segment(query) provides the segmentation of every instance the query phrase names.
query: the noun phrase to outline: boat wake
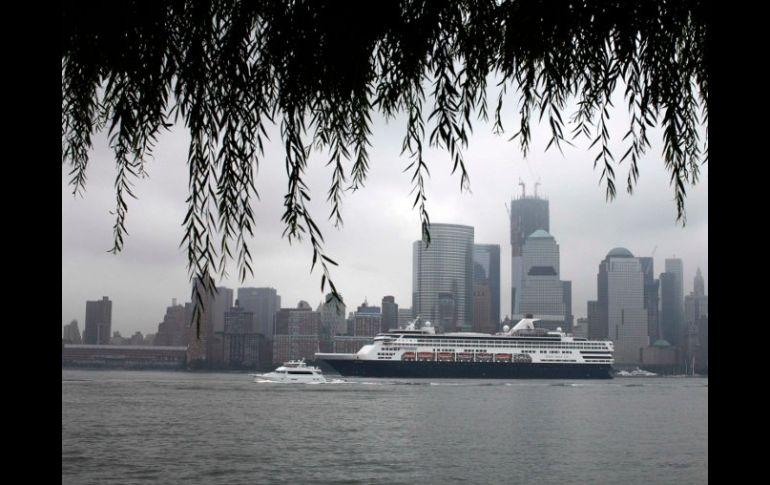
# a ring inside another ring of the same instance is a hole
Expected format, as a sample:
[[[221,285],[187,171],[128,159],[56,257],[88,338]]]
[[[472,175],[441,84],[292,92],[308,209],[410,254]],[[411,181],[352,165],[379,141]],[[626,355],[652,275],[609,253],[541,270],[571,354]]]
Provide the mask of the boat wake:
[[[325,382],[279,382],[267,379],[261,379],[257,378],[252,382],[259,384],[288,384],[293,385],[302,384],[313,385],[336,384],[353,384],[354,382],[343,380],[345,379],[329,379]]]
[[[619,377],[653,377],[658,376],[658,374],[640,369],[641,368],[637,368],[629,372],[624,370],[617,371],[615,375]]]

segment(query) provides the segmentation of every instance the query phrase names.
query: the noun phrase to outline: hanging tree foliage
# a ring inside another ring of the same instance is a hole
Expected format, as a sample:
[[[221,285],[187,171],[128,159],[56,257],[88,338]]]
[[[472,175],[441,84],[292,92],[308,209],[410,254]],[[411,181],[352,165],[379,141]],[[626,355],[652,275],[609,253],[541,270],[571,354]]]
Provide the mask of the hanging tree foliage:
[[[228,259],[236,260],[241,280],[252,270],[247,240],[256,228],[251,203],[258,195],[253,181],[267,141],[266,126],[279,124],[288,181],[283,218],[288,241],[308,237],[313,249],[312,269],[320,262],[322,292],[327,284],[338,297],[328,269],[336,263],[324,253],[323,238],[306,205],[311,196],[303,178],[313,145],[330,154],[329,216],[337,226],[342,222],[340,208],[344,191],[363,187],[368,170],[372,112],[391,118],[405,112],[407,121],[403,143],[424,237],[429,238],[424,180],[429,171],[422,154],[426,145],[446,148],[463,189],[469,184],[463,156],[474,119],[493,119],[496,132],[504,132],[501,110],[506,91],[514,91],[519,115],[512,133],[526,156],[531,143],[531,121],[548,120],[551,147],[581,136],[589,137],[608,200],[616,196],[615,168],[627,162],[626,189],[631,192],[638,176],[637,160],[650,146],[646,130],[659,125],[663,127],[664,163],[671,177],[679,218],[684,224],[686,187],[698,181],[699,165],[707,161],[707,139],[698,139],[708,115],[708,64],[706,4],[693,0],[583,1],[536,0],[380,1],[265,0],[261,1],[129,0],[118,2],[62,1],[62,163],[68,166],[74,193],[83,191],[93,134],[107,128],[117,164],[114,252],[121,250],[126,232],[127,197],[133,197],[131,178],[138,176],[160,133],[181,117],[190,134],[188,211],[183,223],[189,273],[213,288],[212,274],[225,274]],[[631,119],[619,158],[610,151],[607,125],[612,95],[619,83],[625,87],[624,97]],[[497,103],[487,106],[487,89],[497,90]],[[566,112],[571,100],[577,101],[577,112]],[[503,79],[499,84],[487,87],[490,78]]]

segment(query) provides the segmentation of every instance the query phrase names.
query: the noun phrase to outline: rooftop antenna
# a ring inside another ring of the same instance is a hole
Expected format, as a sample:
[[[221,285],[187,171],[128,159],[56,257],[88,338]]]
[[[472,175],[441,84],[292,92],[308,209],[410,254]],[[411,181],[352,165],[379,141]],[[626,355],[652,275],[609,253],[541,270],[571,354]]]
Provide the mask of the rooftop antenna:
[[[525,198],[526,194],[525,184],[521,178],[519,178],[519,183],[518,185],[522,187],[522,198]]]

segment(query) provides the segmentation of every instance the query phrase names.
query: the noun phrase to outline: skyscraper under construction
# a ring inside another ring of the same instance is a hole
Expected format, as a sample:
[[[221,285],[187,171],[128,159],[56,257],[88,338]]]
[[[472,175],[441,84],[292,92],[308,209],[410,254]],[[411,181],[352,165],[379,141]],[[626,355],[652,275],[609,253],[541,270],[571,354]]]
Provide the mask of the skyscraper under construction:
[[[511,310],[511,316],[520,313],[519,308],[521,297],[520,289],[523,283],[523,248],[526,238],[539,229],[550,233],[549,222],[549,201],[538,196],[536,189],[534,196],[526,196],[524,182],[519,182],[522,189],[521,197],[512,199],[509,211],[510,221],[512,261]]]

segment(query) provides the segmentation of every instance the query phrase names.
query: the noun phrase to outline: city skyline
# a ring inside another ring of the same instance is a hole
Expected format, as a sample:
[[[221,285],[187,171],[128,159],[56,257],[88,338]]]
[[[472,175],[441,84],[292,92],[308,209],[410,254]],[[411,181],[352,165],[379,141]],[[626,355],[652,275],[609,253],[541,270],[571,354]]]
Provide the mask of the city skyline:
[[[675,222],[676,208],[660,154],[662,148],[651,135],[652,147],[640,161],[640,176],[633,196],[624,192],[626,171],[617,170],[618,199],[605,203],[604,187],[599,185],[600,170],[593,170],[593,152],[586,151],[588,144],[577,140],[575,148],[564,146],[564,156],[553,150],[543,152],[548,136],[547,129],[533,130],[533,149],[526,161],[507,138],[492,135],[490,126],[480,122],[465,153],[473,193],[459,192],[459,177],[451,176],[451,165],[445,152],[431,149],[424,154],[430,162],[431,178],[427,180],[428,209],[432,222],[474,226],[476,241],[501,246],[501,319],[510,314],[510,227],[505,205],[522,192],[517,180],[524,179],[529,195],[539,179],[538,194],[550,200],[550,230],[561,247],[561,279],[572,281],[572,314],[585,317],[586,301],[596,299],[595,267],[612,247],[625,247],[639,257],[654,255],[655,267],[662,269],[666,258],[681,257],[684,263],[684,291],[689,294],[697,266],[701,268],[708,294],[708,165],[703,165],[699,184],[689,189],[686,202],[688,222],[684,229]],[[112,329],[129,335],[136,331],[154,334],[171,299],[190,301],[190,287],[184,250],[180,247],[186,195],[186,137],[177,130],[161,136],[153,158],[146,166],[150,178],[136,181],[137,200],[129,201],[125,249],[118,256],[107,253],[112,244],[113,162],[103,135],[96,137],[85,197],[72,198],[65,169],[62,178],[62,327],[74,319],[84,323],[85,301],[108,296],[114,302]],[[313,198],[309,206],[325,236],[327,254],[341,264],[332,268],[332,277],[349,308],[365,300],[379,302],[384,295],[393,295],[401,308],[411,304],[412,242],[420,237],[419,213],[412,208],[410,173],[402,173],[409,160],[399,155],[402,119],[388,124],[375,118],[370,174],[364,189],[346,194],[341,210],[346,224],[339,231],[325,218],[330,209],[324,198],[330,175],[322,155],[314,154],[307,175]],[[257,223],[252,244],[254,275],[240,283],[235,266],[229,265],[230,278],[216,280],[219,287],[275,287],[289,308],[304,299],[314,306],[323,300],[318,269],[310,274],[312,251],[308,242],[290,244],[281,237],[285,179],[282,146],[268,143],[256,183],[262,199],[255,204]],[[625,121],[622,110],[615,110],[609,129],[621,130]],[[621,154],[623,145],[618,143],[614,151]]]

